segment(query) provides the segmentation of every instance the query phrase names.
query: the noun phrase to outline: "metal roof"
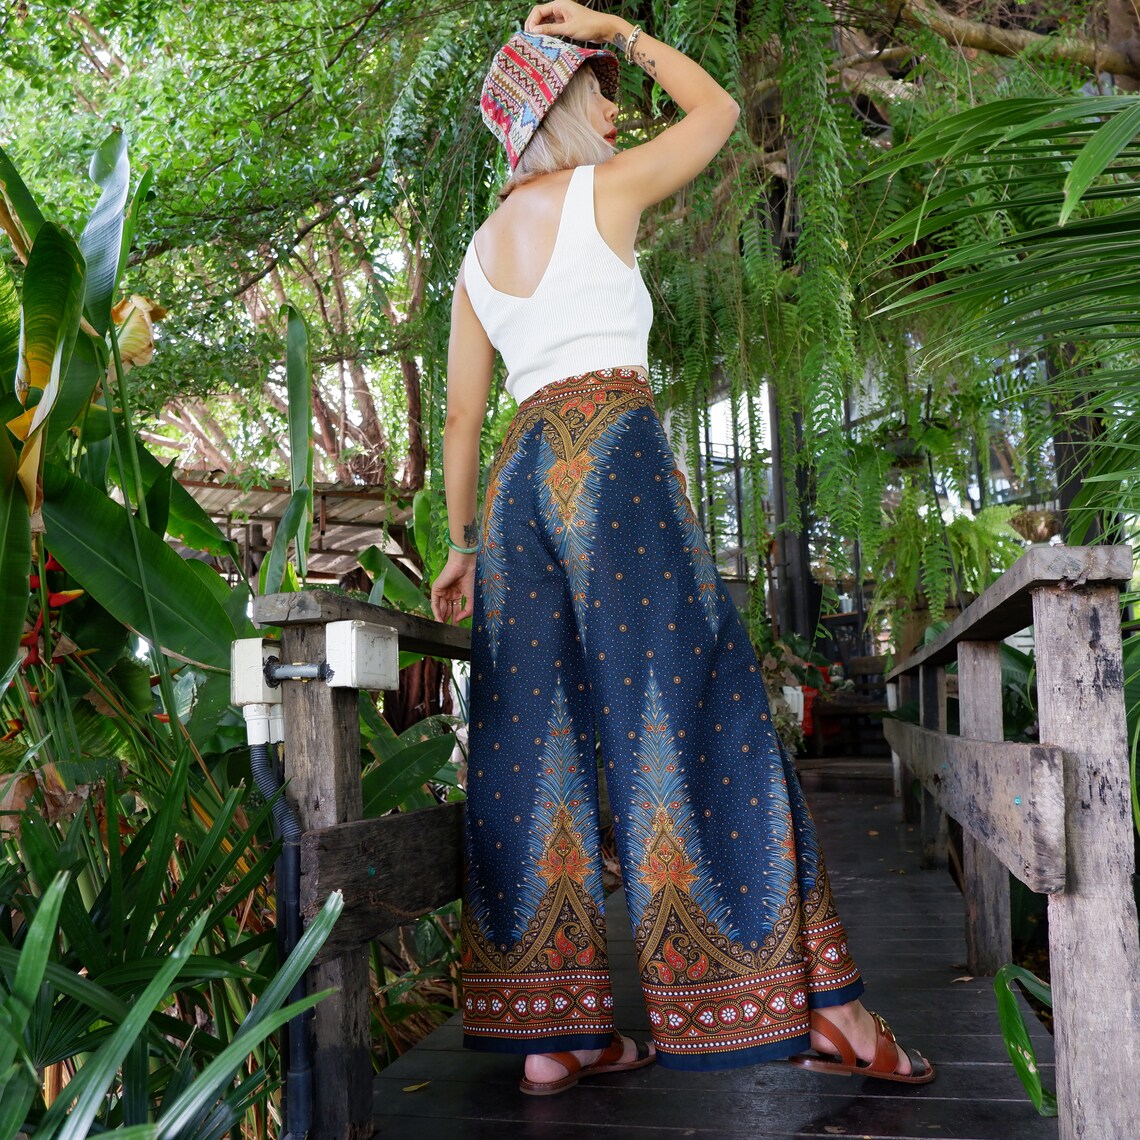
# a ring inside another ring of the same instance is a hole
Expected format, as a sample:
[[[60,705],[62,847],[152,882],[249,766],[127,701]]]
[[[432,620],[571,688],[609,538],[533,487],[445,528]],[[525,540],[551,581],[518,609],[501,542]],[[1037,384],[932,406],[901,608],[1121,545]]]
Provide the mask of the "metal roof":
[[[373,486],[359,486],[324,483],[314,487],[314,524],[309,560],[309,578],[336,580],[357,566],[357,555],[372,544],[397,559],[402,553],[400,542],[411,513],[410,505],[398,505],[388,492]],[[275,529],[289,504],[290,488],[286,480],[273,480],[267,485],[248,489],[223,482],[216,471],[188,469],[178,473],[178,480],[227,536],[238,543],[247,559],[246,573],[256,566],[272,545]]]

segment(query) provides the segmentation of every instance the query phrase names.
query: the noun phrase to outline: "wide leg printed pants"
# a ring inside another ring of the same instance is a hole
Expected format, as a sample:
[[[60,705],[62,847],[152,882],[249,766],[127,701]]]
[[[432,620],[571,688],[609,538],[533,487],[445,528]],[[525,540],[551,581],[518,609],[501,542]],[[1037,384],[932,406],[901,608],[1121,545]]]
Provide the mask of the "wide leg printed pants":
[[[462,965],[465,1044],[478,1049],[527,1053],[603,1047],[613,1034],[599,843],[596,745],[600,743],[646,1006],[661,1065],[686,1069],[726,1068],[787,1056],[808,1046],[808,1010],[853,1001],[864,989],[833,902],[812,819],[786,752],[775,734],[755,653],[714,564],[644,379],[637,369],[615,368],[551,383],[521,405],[491,469],[476,571]]]

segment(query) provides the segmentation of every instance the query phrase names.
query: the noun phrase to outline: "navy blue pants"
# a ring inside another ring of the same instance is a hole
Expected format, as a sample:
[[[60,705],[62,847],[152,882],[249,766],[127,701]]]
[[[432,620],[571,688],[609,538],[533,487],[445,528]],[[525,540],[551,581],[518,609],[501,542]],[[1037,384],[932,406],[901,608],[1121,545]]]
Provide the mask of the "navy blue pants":
[[[530,1053],[602,1047],[613,1033],[598,828],[598,748],[604,765],[643,988],[660,1064],[680,1069],[726,1068],[790,1055],[808,1045],[808,1010],[854,1000],[864,989],[834,906],[813,823],[787,754],[774,731],[755,653],[711,557],[644,378],[638,370],[619,367],[551,383],[521,405],[491,469],[476,571],[462,970],[465,1044],[478,1049]]]

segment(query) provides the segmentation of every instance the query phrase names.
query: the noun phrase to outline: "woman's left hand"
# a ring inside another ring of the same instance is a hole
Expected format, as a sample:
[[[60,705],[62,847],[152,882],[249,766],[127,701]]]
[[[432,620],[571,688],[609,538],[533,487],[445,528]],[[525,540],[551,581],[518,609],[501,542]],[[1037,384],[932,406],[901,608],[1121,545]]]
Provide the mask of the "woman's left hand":
[[[438,621],[455,624],[472,615],[475,583],[475,555],[465,555],[452,551],[446,565],[432,585],[431,594],[431,605],[433,614]]]
[[[624,28],[628,32],[629,25],[609,14],[588,8],[572,0],[553,0],[553,2],[537,4],[533,7],[526,20],[524,27],[527,32],[554,35],[582,41],[610,42],[616,33]]]

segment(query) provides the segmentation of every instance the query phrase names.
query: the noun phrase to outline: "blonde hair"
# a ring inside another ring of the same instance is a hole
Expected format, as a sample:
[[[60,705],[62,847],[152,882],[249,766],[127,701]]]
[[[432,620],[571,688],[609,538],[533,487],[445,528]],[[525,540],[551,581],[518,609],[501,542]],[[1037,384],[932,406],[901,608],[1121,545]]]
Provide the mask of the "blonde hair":
[[[615,150],[589,123],[590,88],[586,80],[587,63],[577,71],[553,103],[521,155],[512,176],[499,191],[499,199],[504,199],[517,187],[541,175],[585,165],[602,164],[614,155]]]

